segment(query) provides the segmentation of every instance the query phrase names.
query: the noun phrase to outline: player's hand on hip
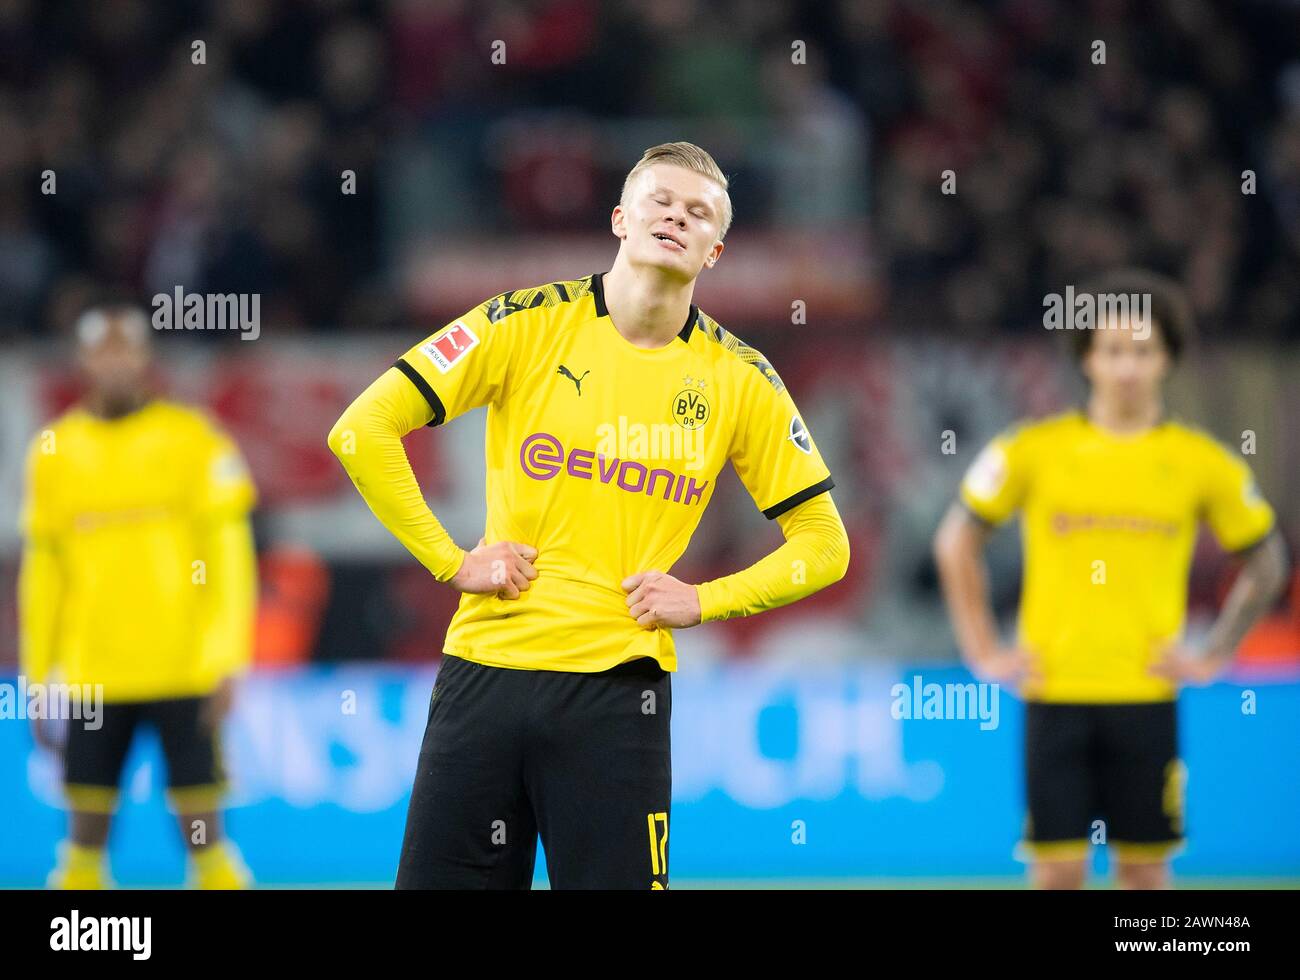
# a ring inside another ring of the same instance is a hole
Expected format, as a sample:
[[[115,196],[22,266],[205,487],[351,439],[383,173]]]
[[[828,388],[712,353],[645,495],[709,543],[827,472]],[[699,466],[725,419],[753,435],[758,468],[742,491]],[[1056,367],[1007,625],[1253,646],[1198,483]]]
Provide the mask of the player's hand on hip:
[[[641,627],[653,629],[662,626],[684,628],[701,623],[701,611],[696,587],[665,573],[652,571],[629,576],[620,584],[628,594],[626,600],[631,615]]]
[[[225,677],[209,697],[205,700],[200,709],[200,721],[210,731],[217,731],[222,723],[232,710],[235,691],[235,682],[233,678]]]
[[[1006,647],[1000,646],[988,651],[976,658],[971,670],[982,681],[1001,684],[1019,689],[1022,685],[1035,685],[1041,683],[1042,677],[1036,657],[1030,652],[1018,647]]]
[[[33,739],[39,747],[56,755],[62,755],[62,746],[55,737],[47,720],[37,716],[32,716],[30,720]]]
[[[1178,684],[1206,685],[1212,682],[1226,670],[1231,660],[1230,656],[1213,655],[1199,656],[1193,651],[1180,645],[1173,645],[1164,649],[1149,669],[1151,673]]]
[[[502,599],[517,599],[523,591],[527,591],[538,574],[532,563],[537,557],[538,551],[529,545],[507,541],[497,542],[488,546],[481,537],[475,548],[467,553],[461,567],[449,581],[452,586],[462,592],[476,594],[496,593]]]

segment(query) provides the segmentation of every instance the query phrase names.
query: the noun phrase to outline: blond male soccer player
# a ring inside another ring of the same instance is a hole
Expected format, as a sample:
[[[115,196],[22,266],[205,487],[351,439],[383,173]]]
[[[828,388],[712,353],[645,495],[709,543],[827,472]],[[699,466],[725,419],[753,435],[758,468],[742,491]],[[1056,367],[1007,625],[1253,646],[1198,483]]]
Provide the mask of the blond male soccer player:
[[[234,679],[250,661],[257,569],[248,514],[256,496],[245,466],[233,442],[198,411],[153,395],[149,382],[150,327],[142,311],[126,304],[88,309],[76,325],[80,365],[89,382],[86,398],[37,434],[29,449],[22,526],[24,545],[19,585],[20,667],[29,682],[77,685],[88,701],[70,720],[62,753],[71,827],[50,884],[75,889],[105,887],[109,882],[105,850],[125,760],[138,729],[151,726],[160,737],[167,768],[169,802],[179,818],[194,883],[203,888],[244,887],[249,876],[232,844],[223,840],[218,806],[225,779],[219,751],[219,725],[231,702]],[[34,720],[37,742],[57,750],[47,726]]]
[[[1085,408],[1014,428],[997,438],[975,459],[935,539],[935,554],[959,646],[972,671],[985,680],[1018,686],[1027,702],[1024,752],[1028,818],[1022,852],[1029,860],[1031,883],[1044,888],[1078,888],[1085,882],[1089,852],[1102,827],[1122,887],[1155,888],[1169,885],[1169,859],[1183,840],[1183,765],[1179,757],[1176,699],[1180,683],[1207,683],[1227,667],[1241,638],[1276,596],[1285,580],[1287,557],[1273,514],[1240,455],[1165,413],[1161,387],[1189,332],[1192,318],[1183,294],[1170,280],[1134,270],[1112,274],[1099,282],[1094,293],[1151,299],[1147,318],[1115,307],[1095,328],[1072,335],[1090,392]],[[1198,526],[1203,520],[1224,549],[1243,555],[1243,567],[1202,649],[1193,652],[1182,641],[1189,569]],[[993,528],[1018,513],[1022,524],[1024,568],[1018,639],[1013,647],[1001,644],[988,598],[982,550]]]
[[[708,153],[686,142],[651,147],[628,175],[610,224],[620,248],[609,272],[501,293],[414,345],[345,411],[328,440],[379,520],[441,581],[464,593],[448,630],[413,788],[396,887],[528,888],[540,833],[553,887],[663,888],[668,886],[671,674],[677,667],[672,630],[769,609],[803,598],[843,577],[848,561],[847,534],[829,494],[832,478],[788,391],[769,362],[691,303],[696,279],[719,261],[731,215],[726,178]],[[487,521],[483,538],[468,554],[455,544],[426,507],[401,446],[401,436],[420,425],[443,425],[479,405],[487,405]],[[786,542],[748,570],[692,585],[668,574],[696,528],[728,460],[765,516],[778,521]]]

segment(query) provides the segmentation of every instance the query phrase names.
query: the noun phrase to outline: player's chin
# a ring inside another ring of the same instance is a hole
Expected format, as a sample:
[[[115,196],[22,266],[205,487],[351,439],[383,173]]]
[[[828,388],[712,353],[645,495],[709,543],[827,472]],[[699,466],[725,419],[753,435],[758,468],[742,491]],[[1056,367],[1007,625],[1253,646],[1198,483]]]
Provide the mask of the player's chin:
[[[674,251],[655,246],[644,255],[645,263],[687,278],[695,278],[701,271],[703,263],[695,260],[688,251]]]

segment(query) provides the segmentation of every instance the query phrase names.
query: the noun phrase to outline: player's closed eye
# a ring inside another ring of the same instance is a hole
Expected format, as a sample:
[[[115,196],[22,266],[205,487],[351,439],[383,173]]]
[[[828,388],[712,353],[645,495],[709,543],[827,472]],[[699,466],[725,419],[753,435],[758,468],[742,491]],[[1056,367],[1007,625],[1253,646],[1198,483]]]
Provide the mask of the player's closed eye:
[[[655,203],[666,206],[670,203],[670,198],[666,195],[661,194],[654,198]],[[701,219],[707,219],[708,215],[702,208],[694,208],[690,213],[694,216]]]

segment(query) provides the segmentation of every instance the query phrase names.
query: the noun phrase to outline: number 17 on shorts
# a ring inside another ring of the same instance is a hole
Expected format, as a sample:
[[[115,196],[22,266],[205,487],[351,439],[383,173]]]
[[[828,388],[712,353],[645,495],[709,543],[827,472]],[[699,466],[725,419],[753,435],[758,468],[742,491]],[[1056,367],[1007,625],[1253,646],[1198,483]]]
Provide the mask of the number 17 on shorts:
[[[664,890],[667,886],[667,862],[668,812],[652,812],[647,814],[647,822],[649,841],[651,874],[653,878],[651,885],[651,890]]]

